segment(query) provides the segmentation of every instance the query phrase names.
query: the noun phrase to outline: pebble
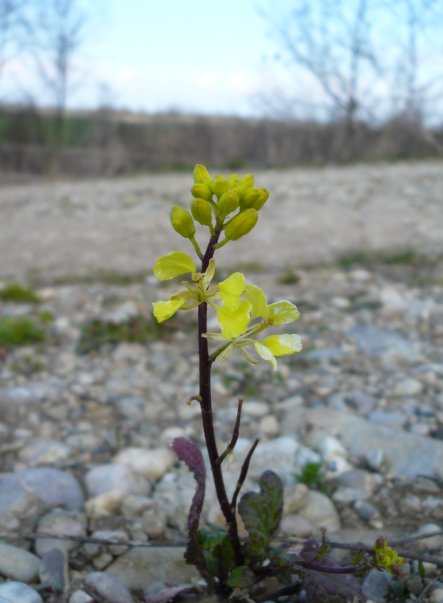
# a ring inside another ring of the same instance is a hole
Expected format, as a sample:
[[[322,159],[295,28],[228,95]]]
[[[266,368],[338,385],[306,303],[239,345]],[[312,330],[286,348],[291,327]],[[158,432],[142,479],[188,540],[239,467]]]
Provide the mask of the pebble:
[[[392,576],[386,572],[375,569],[371,569],[364,579],[362,585],[362,591],[365,596],[376,603],[382,603],[389,592],[389,586],[392,579]]]
[[[77,590],[72,593],[72,594],[69,599],[69,603],[94,603],[89,594],[82,590]]]
[[[86,536],[86,521],[84,515],[75,511],[66,511],[62,509],[55,509],[40,518],[37,529],[37,533],[47,533],[62,536]],[[35,542],[35,547],[37,554],[41,556],[48,551],[54,548],[62,550],[66,555],[72,550],[79,546],[78,542],[69,540],[45,538],[37,538]]]
[[[110,464],[100,465],[89,470],[85,476],[85,481],[89,496],[96,497],[111,491],[121,491],[124,495],[135,494],[147,495],[150,491],[150,486],[144,477],[137,473],[128,465],[119,463],[114,463]]]
[[[431,594],[430,595],[430,602],[433,603],[443,603],[443,590],[442,588],[438,588],[434,590],[433,590]]]
[[[111,574],[104,572],[91,572],[86,575],[84,581],[85,585],[90,588],[103,598],[109,603],[132,603],[133,599],[131,594],[128,589],[118,578]]]
[[[0,542],[0,574],[7,578],[21,582],[31,582],[38,577],[40,563],[40,559],[35,555],[18,547]]]
[[[47,586],[57,591],[63,592],[69,583],[68,572],[67,558],[64,552],[58,548],[52,548],[43,554],[39,570],[40,582],[45,586]]]
[[[309,490],[305,505],[300,510],[298,513],[301,517],[309,522],[318,529],[323,528],[327,530],[330,533],[337,532],[340,528],[340,519],[336,509],[332,501],[326,495],[314,490]]]
[[[43,601],[39,594],[32,588],[20,582],[10,581],[0,584],[0,603],[43,603]]]
[[[89,518],[96,518],[117,513],[121,508],[125,495],[124,491],[120,489],[116,489],[114,490],[109,490],[97,496],[88,499],[85,506],[86,513]]]
[[[172,576],[175,584],[187,583],[198,578],[199,576],[195,568],[186,564],[183,557],[184,553],[184,549],[180,548],[173,548],[163,549],[135,548],[119,558],[110,565],[106,572],[118,578],[130,590],[144,589],[155,581],[169,582]]]
[[[170,449],[162,448],[148,450],[133,447],[135,448],[127,448],[122,450],[114,457],[113,462],[117,464],[128,466],[134,473],[139,474],[148,479],[155,481],[161,479],[170,468],[172,468],[176,461],[176,457]]]

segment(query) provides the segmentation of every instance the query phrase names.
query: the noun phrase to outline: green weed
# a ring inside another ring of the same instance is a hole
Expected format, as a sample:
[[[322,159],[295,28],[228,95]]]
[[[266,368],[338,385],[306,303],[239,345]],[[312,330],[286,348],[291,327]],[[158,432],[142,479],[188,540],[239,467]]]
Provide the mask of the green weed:
[[[21,317],[5,316],[0,318],[0,346],[7,348],[12,347],[35,344],[44,342],[46,338],[46,331],[35,321],[28,317]]]
[[[110,321],[104,321],[99,319],[87,320],[81,327],[81,333],[79,342],[77,348],[77,353],[82,354],[86,354],[99,349],[103,346],[108,344],[115,345],[123,342],[145,344],[157,340],[160,335],[160,327],[156,322],[143,316],[135,316],[122,323],[117,324]]]
[[[35,291],[30,288],[24,286],[17,282],[11,282],[3,287],[0,291],[0,300],[4,302],[24,303],[31,304],[36,304],[40,302],[39,297]]]

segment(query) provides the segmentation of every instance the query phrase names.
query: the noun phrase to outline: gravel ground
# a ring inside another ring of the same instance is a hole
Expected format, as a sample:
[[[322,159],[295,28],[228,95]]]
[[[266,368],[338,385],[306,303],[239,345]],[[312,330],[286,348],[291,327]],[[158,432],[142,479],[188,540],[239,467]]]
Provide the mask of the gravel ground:
[[[0,193],[0,275],[4,282],[32,276],[38,283],[39,304],[2,303],[1,316],[30,316],[46,323],[46,343],[0,351],[0,577],[0,600],[85,602],[90,600],[128,603],[139,600],[159,581],[187,582],[194,577],[173,549],[141,548],[128,551],[127,546],[72,542],[43,538],[28,540],[23,534],[31,532],[94,537],[112,541],[173,542],[183,541],[187,508],[193,493],[191,476],[177,464],[168,447],[172,438],[181,434],[203,444],[197,407],[185,404],[197,388],[197,361],[191,312],[159,330],[147,322],[147,343],[107,344],[80,355],[79,342],[84,342],[85,324],[96,318],[120,328],[149,314],[150,301],[164,299],[170,289],[142,276],[157,256],[184,245],[170,231],[167,218],[170,203],[185,200],[191,179],[186,175],[159,175],[122,180],[40,184],[4,188]],[[264,287],[273,300],[285,298],[297,304],[303,315],[295,330],[302,336],[304,352],[280,361],[277,375],[264,364],[253,370],[238,358],[215,367],[216,428],[222,443],[230,438],[238,397],[245,397],[244,420],[229,480],[234,485],[244,454],[256,436],[261,438],[245,489],[255,487],[261,471],[272,466],[284,480],[286,503],[281,536],[309,536],[324,528],[336,539],[371,542],[380,534],[395,538],[438,529],[443,519],[443,214],[442,210],[443,166],[436,162],[258,173],[257,181],[271,190],[271,198],[252,236],[220,251],[220,262],[232,269],[238,262],[250,281]],[[408,565],[411,576],[403,600],[441,601],[443,582],[436,565],[428,562],[425,581],[418,578],[416,563]],[[367,600],[387,601],[394,587],[380,572],[364,581]],[[298,477],[308,462],[321,463],[321,483],[301,483]],[[421,552],[441,558],[443,536],[420,541]],[[208,490],[203,521],[220,522],[212,489]],[[64,585],[64,595],[50,593],[56,584]],[[39,594],[28,585],[44,586]]]

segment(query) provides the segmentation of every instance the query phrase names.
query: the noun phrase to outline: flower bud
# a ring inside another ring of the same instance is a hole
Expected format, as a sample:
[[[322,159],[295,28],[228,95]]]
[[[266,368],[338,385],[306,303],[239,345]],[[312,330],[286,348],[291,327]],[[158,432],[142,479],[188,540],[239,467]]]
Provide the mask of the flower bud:
[[[204,199],[194,199],[191,204],[191,211],[192,215],[196,221],[205,226],[210,226],[212,223],[212,211],[209,202]]]
[[[240,209],[243,210],[250,208],[255,208],[255,203],[259,196],[259,192],[258,189],[251,187],[245,191],[241,194],[240,205]]]
[[[213,193],[219,197],[229,189],[229,183],[225,177],[221,175],[217,175],[210,183],[210,187]]]
[[[192,217],[188,211],[184,208],[178,205],[174,205],[171,210],[170,214],[170,218],[172,226],[176,232],[185,238],[189,239],[193,237],[195,233],[195,226]]]
[[[262,188],[250,188],[241,195],[240,206],[241,210],[247,209],[252,207],[258,211],[266,202],[269,197],[269,190]]]
[[[243,177],[239,180],[239,187],[241,190],[245,190],[250,188],[253,187],[254,183],[254,177],[252,173],[248,173]]]
[[[191,190],[192,195],[196,198],[200,198],[204,199],[208,201],[212,199],[212,192],[207,183],[197,183],[195,184],[194,184]]]
[[[225,235],[228,240],[237,240],[239,239],[251,231],[257,222],[258,218],[258,214],[256,210],[252,208],[249,208],[234,217],[225,227]]]
[[[211,177],[206,167],[202,164],[197,164],[194,168],[194,182],[197,183],[203,183],[207,184],[211,181]]]
[[[221,195],[218,205],[219,209],[222,216],[226,216],[236,210],[239,206],[239,197],[238,193],[234,190],[229,190]]]

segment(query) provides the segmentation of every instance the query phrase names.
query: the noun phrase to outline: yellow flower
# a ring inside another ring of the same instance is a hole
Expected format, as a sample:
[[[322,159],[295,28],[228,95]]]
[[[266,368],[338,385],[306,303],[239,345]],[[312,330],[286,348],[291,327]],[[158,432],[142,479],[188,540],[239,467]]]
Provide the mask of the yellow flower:
[[[180,275],[188,273],[192,273],[192,284],[185,282],[184,284],[186,288],[174,294],[166,301],[153,302],[153,312],[156,319],[160,324],[174,315],[179,309],[188,310],[194,308],[203,302],[207,301],[215,292],[209,292],[208,289],[215,272],[215,260],[210,260],[207,271],[203,274],[196,272],[196,267],[191,257],[184,252],[174,251],[158,259],[154,267],[154,275],[160,280],[168,280]]]

